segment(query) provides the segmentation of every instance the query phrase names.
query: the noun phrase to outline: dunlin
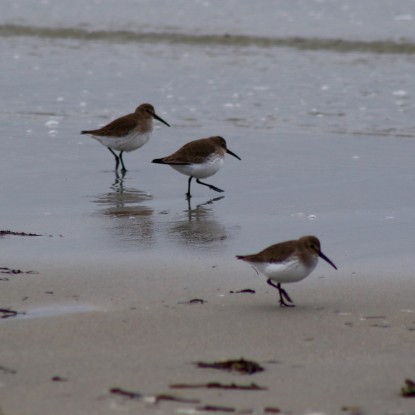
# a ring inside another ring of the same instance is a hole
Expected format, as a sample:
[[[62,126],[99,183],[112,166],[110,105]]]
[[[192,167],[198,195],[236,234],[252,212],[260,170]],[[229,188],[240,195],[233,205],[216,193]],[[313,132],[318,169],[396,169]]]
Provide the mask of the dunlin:
[[[186,144],[174,153],[166,157],[158,159],[154,159],[152,163],[167,164],[179,172],[189,177],[188,184],[188,190],[186,194],[187,198],[191,198],[190,189],[192,177],[196,177],[196,182],[218,192],[223,192],[223,190],[209,184],[200,181],[199,179],[207,178],[215,174],[223,166],[225,152],[241,160],[241,158],[228,149],[224,138],[217,136],[192,141]]]
[[[290,283],[299,281],[307,277],[313,271],[316,266],[318,261],[318,257],[321,257],[336,269],[335,264],[326,256],[321,252],[320,242],[316,236],[303,236],[297,240],[293,240],[275,244],[263,250],[256,254],[236,256],[237,258],[247,262],[268,278],[267,283],[275,288],[279,290],[280,302],[281,307],[294,307],[293,302],[287,293],[281,286],[282,283]],[[287,305],[286,301],[292,303]]]
[[[120,162],[121,162],[122,169],[125,173],[126,170],[122,156],[124,151],[129,152],[138,149],[148,142],[151,136],[153,125],[153,117],[168,126],[171,126],[155,113],[153,105],[147,103],[143,103],[132,113],[121,117],[98,129],[94,130],[87,130],[81,131],[81,134],[89,134],[95,139],[108,148],[110,152],[114,155],[116,163],[115,170],[117,170]],[[119,156],[114,152],[119,151]]]

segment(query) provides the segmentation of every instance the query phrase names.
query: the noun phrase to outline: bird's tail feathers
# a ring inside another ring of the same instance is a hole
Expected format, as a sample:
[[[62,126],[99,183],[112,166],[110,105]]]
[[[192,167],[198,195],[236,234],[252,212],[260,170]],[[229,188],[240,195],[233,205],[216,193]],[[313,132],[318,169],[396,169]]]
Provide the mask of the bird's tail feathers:
[[[154,159],[153,158],[152,163],[162,164],[166,164],[164,160],[162,159],[164,158],[160,158],[158,159]]]

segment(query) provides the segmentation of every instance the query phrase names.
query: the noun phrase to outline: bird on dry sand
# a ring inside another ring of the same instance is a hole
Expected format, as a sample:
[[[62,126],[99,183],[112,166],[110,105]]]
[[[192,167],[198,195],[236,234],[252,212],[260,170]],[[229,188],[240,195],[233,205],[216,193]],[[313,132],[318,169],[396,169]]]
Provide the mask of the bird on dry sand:
[[[304,236],[296,240],[292,240],[275,244],[255,254],[247,255],[238,255],[237,258],[249,263],[253,267],[267,277],[267,283],[278,290],[280,299],[279,302],[281,307],[294,307],[293,302],[288,294],[280,285],[284,283],[291,283],[300,281],[305,278],[313,271],[317,264],[319,257],[323,259],[336,269],[336,265],[326,256],[322,253],[319,239],[314,236]]]

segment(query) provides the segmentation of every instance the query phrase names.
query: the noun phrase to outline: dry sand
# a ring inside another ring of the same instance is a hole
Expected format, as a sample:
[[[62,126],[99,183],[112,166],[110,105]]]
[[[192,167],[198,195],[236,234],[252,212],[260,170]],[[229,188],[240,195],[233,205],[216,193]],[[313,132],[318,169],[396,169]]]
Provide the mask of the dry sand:
[[[252,269],[233,259],[217,261],[191,257],[158,259],[146,257],[91,260],[37,261],[30,263],[9,263],[8,267],[39,271],[38,274],[0,275],[10,280],[1,282],[0,300],[2,305],[28,314],[1,320],[0,398],[2,415],[89,414],[143,414],[198,413],[197,409],[211,404],[238,413],[266,414],[265,408],[277,408],[284,414],[415,414],[415,400],[400,398],[400,389],[406,377],[415,377],[415,326],[413,276],[403,268],[396,276],[389,273],[398,265],[390,261],[373,275],[373,265],[361,264],[357,267],[343,266],[336,272],[323,263],[303,282],[286,286],[297,307],[283,310],[278,306],[276,293]],[[194,362],[242,358],[258,362],[265,370],[252,376],[195,367]],[[254,383],[268,390],[252,391],[209,389],[170,389],[171,383],[234,383],[244,385]],[[132,399],[109,393],[111,388],[140,393],[142,398]],[[153,400],[161,394],[199,401],[192,403]],[[256,293],[229,293],[246,288],[252,288]],[[203,299],[204,303],[188,304],[191,299]]]

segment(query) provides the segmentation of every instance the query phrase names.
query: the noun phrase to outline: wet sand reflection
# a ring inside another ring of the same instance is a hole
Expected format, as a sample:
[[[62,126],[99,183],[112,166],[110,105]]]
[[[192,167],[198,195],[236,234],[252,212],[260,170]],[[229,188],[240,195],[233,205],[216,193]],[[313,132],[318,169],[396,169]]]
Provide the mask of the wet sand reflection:
[[[111,236],[119,240],[136,243],[149,242],[153,241],[154,237],[154,232],[153,209],[144,203],[153,199],[151,195],[143,191],[130,187],[124,186],[124,180],[125,174],[117,174],[109,192],[96,196],[93,202],[100,206],[98,211],[100,215],[110,218],[110,229]]]

